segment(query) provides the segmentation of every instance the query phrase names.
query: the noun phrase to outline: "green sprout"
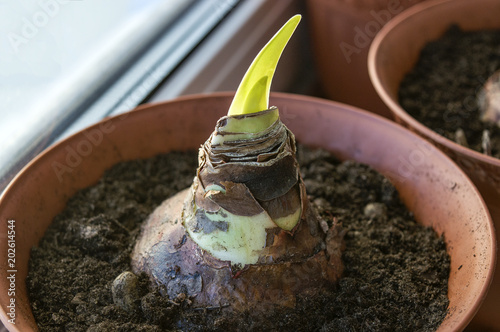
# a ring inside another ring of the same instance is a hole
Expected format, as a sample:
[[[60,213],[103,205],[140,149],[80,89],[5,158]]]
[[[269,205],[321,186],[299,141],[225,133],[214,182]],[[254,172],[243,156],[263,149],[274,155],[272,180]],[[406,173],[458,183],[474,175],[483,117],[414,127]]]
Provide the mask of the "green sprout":
[[[301,19],[301,15],[295,15],[285,24],[263,48],[256,57],[248,69],[239,86],[228,112],[228,116],[243,114],[247,114],[259,112],[268,109],[270,89],[271,84],[278,62],[283,51]]]

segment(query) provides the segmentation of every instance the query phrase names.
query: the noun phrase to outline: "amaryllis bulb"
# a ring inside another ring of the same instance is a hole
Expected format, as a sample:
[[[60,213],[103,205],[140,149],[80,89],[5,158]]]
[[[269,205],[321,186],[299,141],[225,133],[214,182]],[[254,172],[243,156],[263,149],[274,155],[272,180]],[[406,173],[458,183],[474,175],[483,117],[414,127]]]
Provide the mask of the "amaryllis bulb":
[[[218,120],[214,131],[199,150],[199,165],[191,187],[166,200],[146,219],[132,255],[132,267],[135,274],[146,273],[153,284],[159,286],[163,295],[174,298],[180,294],[189,297],[194,308],[220,307],[226,312],[244,312],[258,316],[269,308],[291,308],[295,306],[297,295],[318,296],[337,282],[344,270],[341,260],[344,230],[334,221],[329,228],[308,203],[304,184],[299,172],[294,135],[280,120],[278,108],[268,106],[270,84],[279,58],[300,19],[298,15],[288,21],[259,54],[250,67],[240,85],[227,115]]]

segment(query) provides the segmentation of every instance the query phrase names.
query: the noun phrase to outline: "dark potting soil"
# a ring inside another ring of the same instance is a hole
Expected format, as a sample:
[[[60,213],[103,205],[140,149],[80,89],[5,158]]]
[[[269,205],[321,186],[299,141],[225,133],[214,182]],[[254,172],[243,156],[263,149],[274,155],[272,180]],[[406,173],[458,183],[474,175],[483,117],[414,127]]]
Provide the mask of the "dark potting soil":
[[[459,27],[453,26],[439,39],[427,44],[421,52],[419,60],[413,69],[404,78],[399,89],[399,101],[402,107],[416,119],[439,134],[454,141],[458,128],[463,129],[469,148],[483,153],[482,142],[483,131],[488,129],[491,143],[491,155],[500,159],[500,128],[493,123],[487,124],[480,121],[480,114],[477,97],[487,79],[496,71],[500,69],[500,30],[487,30],[471,32],[462,31]]]
[[[166,154],[149,159],[121,163],[109,170],[95,186],[82,190],[70,199],[65,210],[57,216],[38,246],[32,249],[29,274],[27,283],[34,315],[41,331],[165,331],[172,330],[195,331],[264,331],[431,331],[436,329],[446,314],[449,261],[443,238],[436,235],[433,230],[418,225],[399,199],[396,190],[388,180],[368,167],[349,161],[341,163],[327,152],[299,147],[298,157],[310,200],[316,205],[321,214],[331,220],[336,216],[346,230],[345,273],[338,286],[319,298],[298,298],[296,309],[270,312],[257,321],[245,315],[239,317],[222,315],[218,309],[194,310],[183,296],[174,299],[162,298],[156,290],[149,289],[146,277],[140,275],[135,308],[129,312],[114,304],[111,288],[114,279],[123,272],[130,270],[130,255],[142,221],[165,199],[190,185],[197,165],[196,152]]]

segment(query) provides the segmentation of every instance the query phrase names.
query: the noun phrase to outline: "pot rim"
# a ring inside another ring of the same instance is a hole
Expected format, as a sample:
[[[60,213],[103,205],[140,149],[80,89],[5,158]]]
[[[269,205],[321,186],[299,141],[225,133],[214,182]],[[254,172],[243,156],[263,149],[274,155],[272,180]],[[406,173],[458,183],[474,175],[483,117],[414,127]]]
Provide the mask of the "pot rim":
[[[380,123],[384,126],[390,126],[394,130],[408,136],[417,141],[425,140],[422,137],[387,119],[372,113],[353,106],[316,97],[286,93],[276,93],[271,93],[271,102],[275,99],[288,100],[300,102],[313,102],[317,104],[332,105],[345,112],[353,112],[360,116],[376,123]],[[45,158],[50,158],[52,152],[76,137],[80,136],[85,130],[96,128],[103,123],[117,118],[124,115],[120,114],[115,116],[105,118],[93,125],[83,129],[48,148],[41,153],[27,164],[14,178],[5,189],[0,196],[0,206],[8,194],[15,186],[17,181],[26,175],[34,164],[42,162]],[[439,154],[445,164],[459,174],[477,196],[479,203],[486,215],[487,226],[492,238],[492,244],[496,243],[495,233],[491,216],[482,196],[470,178],[446,155],[440,150],[434,146],[429,146],[433,153]],[[496,262],[496,246],[492,245],[491,252],[492,252],[489,263],[492,268],[486,274],[484,286],[476,298],[475,302],[471,304],[471,308],[475,308],[466,315],[460,324],[457,324],[456,328],[464,329],[472,319],[483,301],[492,281]],[[149,111],[154,112],[156,107],[166,104],[181,103],[192,100],[198,99],[227,98],[235,94],[233,92],[215,92],[217,93],[188,95],[166,101],[144,104],[130,111],[130,115],[138,112]],[[5,308],[1,305],[0,310],[0,321],[5,324],[8,324]],[[20,331],[16,326],[9,325],[12,331]]]
[[[181,103],[187,101],[199,99],[206,99],[226,97],[234,95],[235,91],[221,91],[212,93],[201,93],[185,95],[166,101],[161,101],[142,104],[124,113],[104,118],[94,124],[76,132],[66,137],[62,140],[48,147],[26,164],[15,176],[8,184],[0,195],[0,203],[9,190],[22,175],[27,172],[31,165],[37,163],[40,159],[44,159],[51,151],[56,149],[61,145],[77,136],[81,135],[82,132],[91,128],[96,128],[103,123],[127,113],[133,113],[155,108],[164,104],[175,103]],[[288,99],[307,102],[312,101],[316,103],[334,105],[338,108],[350,111],[357,113],[365,118],[372,118],[372,119],[390,126],[394,126],[396,130],[403,132],[408,135],[413,136],[414,139],[421,140],[425,138],[390,120],[377,114],[367,111],[356,106],[350,105],[332,100],[328,100],[323,98],[305,95],[282,92],[271,92],[270,96],[270,100],[277,99]],[[454,168],[465,177],[467,182],[472,186],[478,195],[487,211],[489,213],[483,198],[476,186],[466,173],[447,155],[437,147],[433,146],[431,148],[437,153],[442,155],[450,164]],[[414,119],[399,106],[398,106],[407,117]],[[438,0],[434,2],[449,2],[457,0]],[[386,92],[388,100],[397,105]],[[500,163],[500,159],[487,156],[490,159],[494,159]],[[431,130],[437,137],[445,138]],[[470,150],[477,153],[481,156],[484,156],[480,153],[472,150]],[[420,126],[427,128],[417,121]],[[463,147],[455,143],[458,147]]]
[[[423,124],[412,116],[405,110],[401,106],[396,99],[392,97],[381,80],[378,69],[377,63],[380,56],[380,49],[386,38],[403,23],[409,19],[417,17],[422,13],[441,6],[450,6],[452,3],[461,0],[429,0],[417,4],[397,15],[384,26],[380,30],[375,37],[370,47],[368,55],[368,70],[370,78],[375,89],[383,101],[395,115],[424,135],[439,144],[468,157],[496,167],[500,167],[500,159],[492,156],[485,155],[475,150],[463,146],[439,134]],[[475,5],[480,6],[480,4]]]

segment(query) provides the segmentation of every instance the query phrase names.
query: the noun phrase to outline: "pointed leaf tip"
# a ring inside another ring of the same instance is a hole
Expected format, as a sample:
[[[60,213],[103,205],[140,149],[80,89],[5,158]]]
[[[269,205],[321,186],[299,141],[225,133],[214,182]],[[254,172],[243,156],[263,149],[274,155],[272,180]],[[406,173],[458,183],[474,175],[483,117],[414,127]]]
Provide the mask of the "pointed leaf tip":
[[[255,58],[244,76],[237,90],[234,98],[228,112],[228,115],[233,115],[254,113],[268,109],[271,82],[279,60],[284,49],[295,30],[301,19],[301,15],[295,15],[285,23],[282,27],[264,47]]]

